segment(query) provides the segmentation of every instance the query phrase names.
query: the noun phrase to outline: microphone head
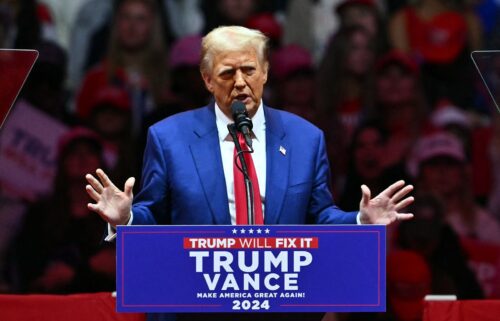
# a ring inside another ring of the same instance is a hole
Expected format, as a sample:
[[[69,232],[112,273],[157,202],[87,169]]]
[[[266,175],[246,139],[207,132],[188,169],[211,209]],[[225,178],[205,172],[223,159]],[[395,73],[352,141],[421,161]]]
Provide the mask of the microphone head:
[[[231,108],[233,121],[234,119],[235,123],[239,115],[243,115],[248,116],[248,115],[245,104],[242,102],[238,100],[236,100],[232,103]]]
[[[243,102],[236,100],[231,104],[232,117],[238,130],[241,132],[246,133],[253,128],[253,124],[249,116],[248,115],[245,104]]]

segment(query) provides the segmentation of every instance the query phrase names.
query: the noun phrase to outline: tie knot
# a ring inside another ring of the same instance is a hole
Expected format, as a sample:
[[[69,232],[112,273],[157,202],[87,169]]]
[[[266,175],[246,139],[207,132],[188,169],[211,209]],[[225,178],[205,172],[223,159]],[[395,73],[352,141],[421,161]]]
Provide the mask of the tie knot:
[[[237,133],[238,141],[243,151],[244,150],[248,150],[248,147],[244,136],[243,133],[239,132]]]

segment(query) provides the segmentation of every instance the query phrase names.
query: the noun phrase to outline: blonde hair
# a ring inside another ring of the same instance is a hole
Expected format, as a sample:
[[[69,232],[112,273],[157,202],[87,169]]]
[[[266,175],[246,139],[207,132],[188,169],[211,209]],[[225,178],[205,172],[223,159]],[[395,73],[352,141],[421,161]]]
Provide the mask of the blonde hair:
[[[260,64],[267,69],[268,65],[268,60],[267,55],[269,38],[260,31],[239,26],[223,26],[214,29],[203,38],[202,43],[200,67],[200,71],[203,73],[210,72],[213,66],[213,59],[218,54],[229,51],[239,51],[251,48],[256,51]]]
[[[119,42],[118,35],[118,26],[117,21],[120,8],[129,3],[138,3],[142,4],[150,10],[154,19],[149,40],[141,50],[138,56],[140,69],[147,81],[151,95],[156,104],[162,103],[165,90],[169,85],[167,59],[168,54],[164,39],[163,29],[161,23],[161,18],[159,14],[159,8],[156,0],[125,0],[120,2],[115,13],[110,39],[108,44],[107,65],[107,71],[108,79],[113,79],[116,75],[118,68],[125,68],[124,51]]]

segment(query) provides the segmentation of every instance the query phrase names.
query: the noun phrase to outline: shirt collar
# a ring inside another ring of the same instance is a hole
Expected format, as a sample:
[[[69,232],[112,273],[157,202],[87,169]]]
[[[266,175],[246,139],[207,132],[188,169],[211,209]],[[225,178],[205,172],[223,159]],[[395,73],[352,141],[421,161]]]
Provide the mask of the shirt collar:
[[[229,124],[234,123],[234,121],[225,115],[221,110],[217,103],[215,101],[215,108],[216,122],[218,133],[219,139],[221,142],[228,139],[231,140],[227,126]],[[265,133],[265,117],[264,113],[262,99],[260,104],[255,114],[252,118],[253,129],[252,130],[254,137],[258,141],[263,141]]]

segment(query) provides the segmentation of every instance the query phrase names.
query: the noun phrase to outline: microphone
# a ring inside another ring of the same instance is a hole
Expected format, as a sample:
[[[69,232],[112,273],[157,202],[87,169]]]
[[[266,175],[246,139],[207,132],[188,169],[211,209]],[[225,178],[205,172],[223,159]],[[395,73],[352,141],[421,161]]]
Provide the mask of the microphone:
[[[235,123],[236,128],[243,134],[246,142],[250,149],[252,148],[251,129],[253,128],[253,124],[247,112],[245,104],[243,102],[236,100],[231,104],[232,117]]]

